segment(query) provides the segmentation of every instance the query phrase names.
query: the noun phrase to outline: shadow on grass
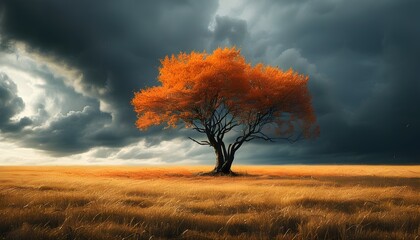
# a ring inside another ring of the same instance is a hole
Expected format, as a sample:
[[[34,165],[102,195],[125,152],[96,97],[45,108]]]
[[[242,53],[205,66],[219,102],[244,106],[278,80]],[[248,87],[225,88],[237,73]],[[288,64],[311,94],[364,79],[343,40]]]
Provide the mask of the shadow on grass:
[[[416,191],[420,191],[420,178],[412,177],[411,178],[405,177],[395,177],[373,176],[292,176],[270,175],[266,175],[250,174],[246,172],[232,172],[228,174],[224,174],[211,172],[200,172],[192,175],[191,177],[216,177],[214,178],[223,177],[246,178],[257,180],[271,179],[286,180],[314,180],[321,184],[330,185],[334,185],[338,187],[352,186],[369,187],[409,187]]]
[[[299,201],[295,202],[295,205],[304,207],[305,208],[311,209],[315,208],[322,209],[350,214],[363,210],[368,210],[372,212],[379,212],[384,210],[384,207],[380,206],[378,202],[359,200],[341,200],[319,199],[306,198]]]

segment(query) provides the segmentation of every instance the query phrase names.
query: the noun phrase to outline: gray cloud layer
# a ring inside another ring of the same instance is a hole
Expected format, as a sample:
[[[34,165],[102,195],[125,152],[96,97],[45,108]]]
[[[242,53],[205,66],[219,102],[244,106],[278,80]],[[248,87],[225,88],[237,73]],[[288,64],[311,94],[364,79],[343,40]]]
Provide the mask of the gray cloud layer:
[[[159,57],[182,51],[203,50],[225,45],[238,45],[247,57],[255,63],[260,61],[285,68],[291,67],[310,76],[310,86],[321,129],[320,139],[290,145],[281,143],[270,145],[252,144],[244,148],[238,157],[253,163],[258,159],[264,159],[265,163],[274,163],[281,159],[287,162],[355,162],[390,163],[419,162],[420,154],[417,138],[420,133],[420,112],[417,107],[420,100],[420,75],[417,69],[417,59],[420,54],[420,31],[418,27],[420,3],[414,0],[390,1],[337,1],[327,0],[305,1],[245,1],[228,16],[216,16],[217,1],[155,1],[147,3],[140,1],[68,1],[45,0],[41,1],[5,0],[0,4],[3,13],[1,24],[2,46],[10,47],[10,42],[22,41],[34,52],[51,57],[65,65],[79,70],[82,75],[81,93],[76,93],[64,85],[57,84],[53,76],[43,76],[47,81],[45,88],[55,88],[51,93],[67,93],[66,99],[79,98],[81,102],[66,109],[47,126],[25,133],[24,142],[26,146],[48,150],[56,154],[66,154],[85,151],[97,146],[123,146],[144,139],[151,145],[185,135],[176,131],[161,132],[161,128],[154,128],[146,133],[139,132],[133,128],[135,116],[129,104],[133,92],[145,86],[155,85]],[[0,125],[2,131],[24,131],[23,127],[31,124],[30,119],[14,122],[10,119],[24,107],[15,90],[9,87],[10,97],[2,94]],[[99,101],[111,106],[109,112],[100,111]],[[2,98],[15,99],[13,104],[5,105]],[[132,153],[139,157],[147,157],[147,153]],[[213,20],[213,28],[207,28]],[[40,101],[40,112],[44,109]],[[210,150],[203,147],[203,152]]]
[[[9,132],[16,132],[22,130],[22,128],[31,124],[32,122],[29,118],[25,117],[21,118],[18,120],[14,120],[12,119],[24,109],[25,105],[22,99],[18,96],[17,87],[15,83],[4,73],[0,73],[0,132],[8,133]]]

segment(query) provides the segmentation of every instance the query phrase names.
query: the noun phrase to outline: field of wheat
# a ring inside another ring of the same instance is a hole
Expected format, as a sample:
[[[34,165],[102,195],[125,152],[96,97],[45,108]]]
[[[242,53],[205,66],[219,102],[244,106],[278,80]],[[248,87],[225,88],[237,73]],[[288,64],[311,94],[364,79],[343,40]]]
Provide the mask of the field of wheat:
[[[221,177],[199,176],[198,172],[211,170],[211,166],[188,167],[17,167],[0,166],[0,239],[420,239],[420,166],[237,166],[232,169],[241,175],[233,177],[225,176]]]

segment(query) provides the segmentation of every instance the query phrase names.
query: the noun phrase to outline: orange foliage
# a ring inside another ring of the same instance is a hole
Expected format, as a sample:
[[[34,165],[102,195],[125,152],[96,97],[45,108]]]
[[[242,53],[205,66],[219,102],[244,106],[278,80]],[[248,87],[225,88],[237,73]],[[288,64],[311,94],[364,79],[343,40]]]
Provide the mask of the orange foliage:
[[[297,73],[292,70],[284,71],[276,67],[266,66],[260,63],[254,66],[247,62],[238,49],[234,48],[219,48],[210,54],[202,52],[181,53],[177,56],[165,57],[161,62],[158,79],[162,85],[145,89],[135,93],[132,103],[138,116],[136,126],[143,130],[151,126],[165,123],[172,128],[182,122],[186,123],[187,127],[192,125],[195,121],[202,122],[212,118],[215,111],[222,106],[227,110],[232,118],[240,124],[246,124],[253,121],[264,113],[271,112],[270,127],[275,128],[280,135],[293,133],[297,124],[304,135],[308,137],[317,135],[318,129],[316,125],[316,119],[311,103],[311,98],[307,88],[308,77]]]

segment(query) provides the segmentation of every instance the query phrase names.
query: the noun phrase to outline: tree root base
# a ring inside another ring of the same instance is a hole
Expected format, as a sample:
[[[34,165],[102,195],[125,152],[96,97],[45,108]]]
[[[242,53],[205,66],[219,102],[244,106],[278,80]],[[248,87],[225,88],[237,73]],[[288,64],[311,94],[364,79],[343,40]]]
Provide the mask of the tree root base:
[[[201,176],[226,176],[233,177],[240,176],[242,175],[231,171],[227,173],[223,172],[209,171],[211,172],[201,172],[196,175]]]

